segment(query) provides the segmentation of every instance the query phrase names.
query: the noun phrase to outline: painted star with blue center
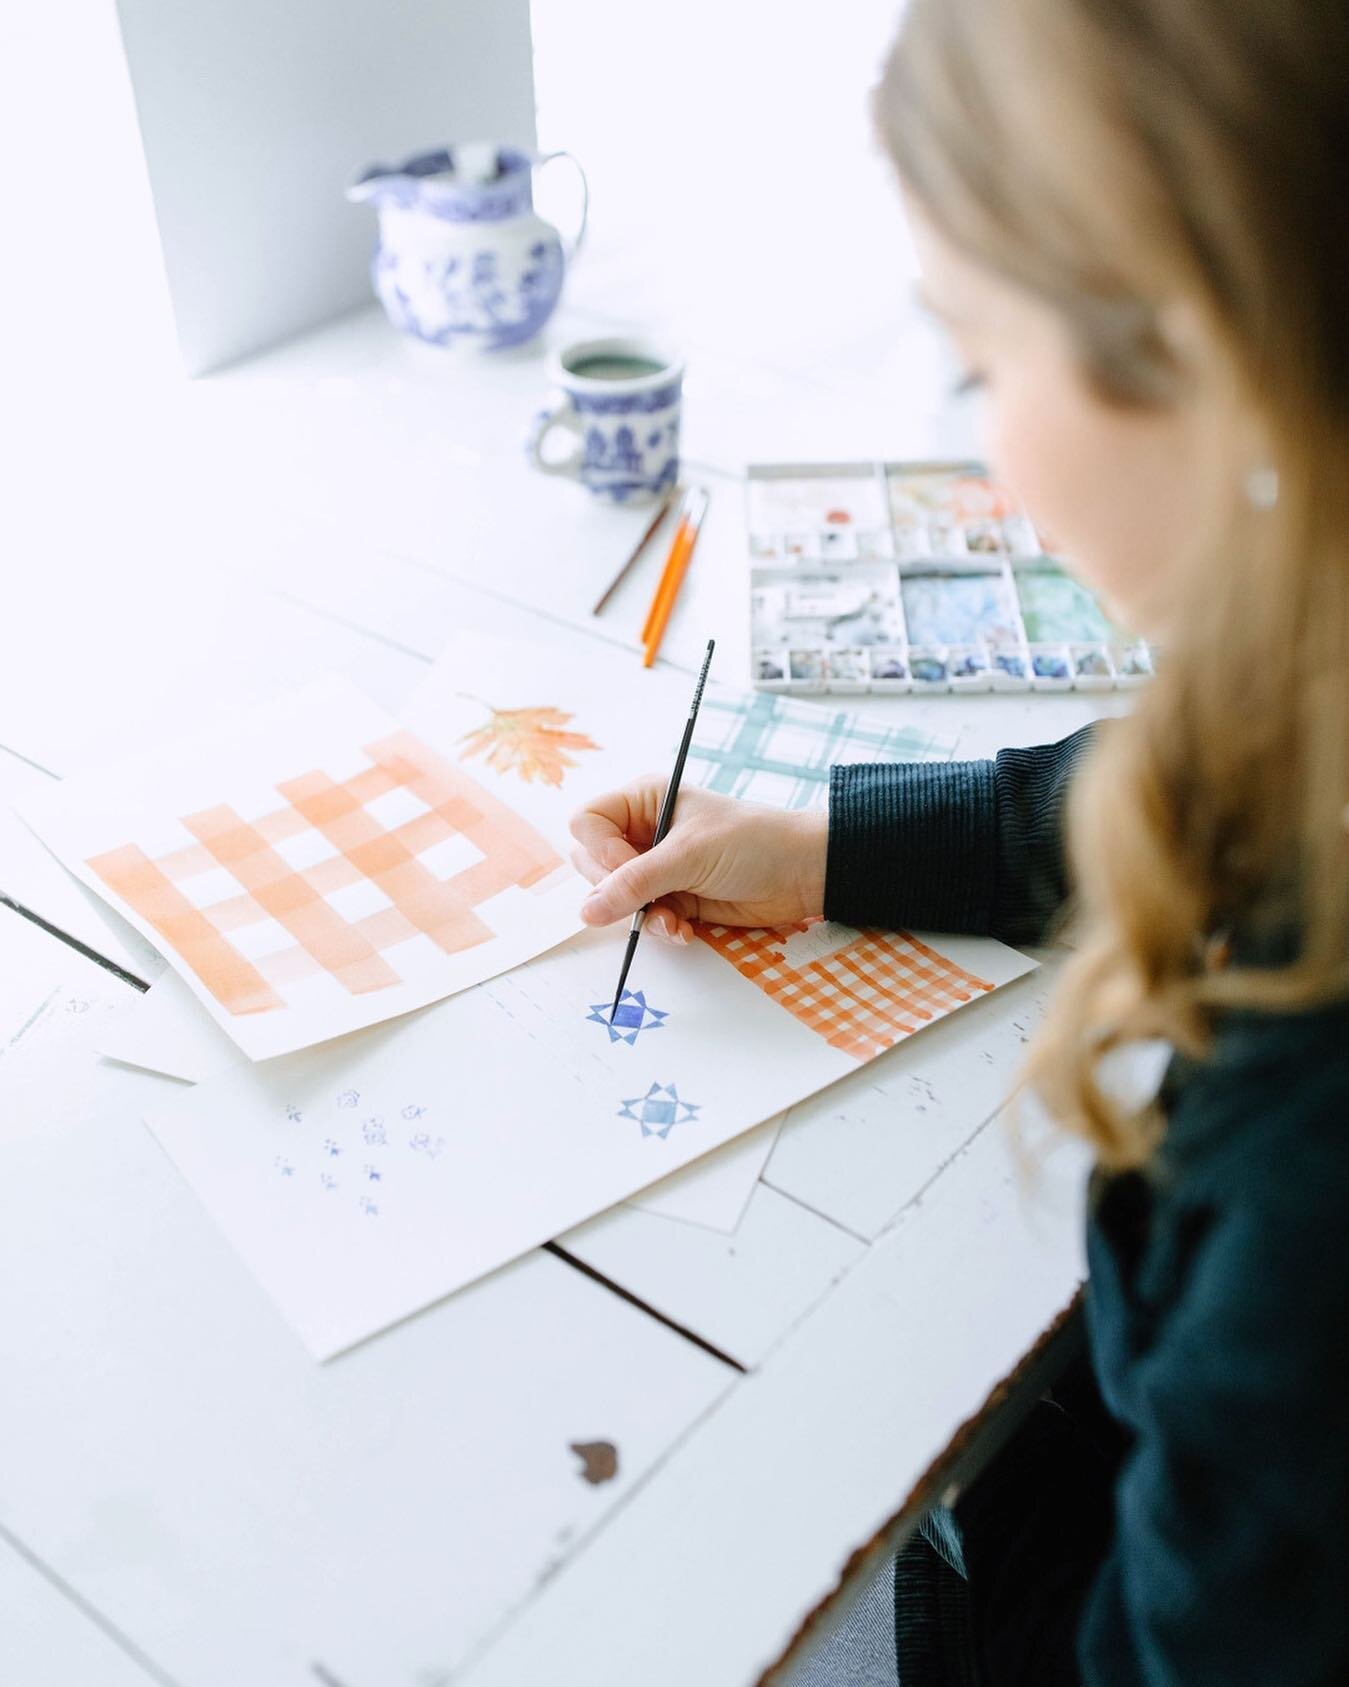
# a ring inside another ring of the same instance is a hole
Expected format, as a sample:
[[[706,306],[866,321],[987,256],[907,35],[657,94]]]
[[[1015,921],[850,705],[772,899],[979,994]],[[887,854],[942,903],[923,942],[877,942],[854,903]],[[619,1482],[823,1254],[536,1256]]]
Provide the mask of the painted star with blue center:
[[[701,1104],[692,1104],[680,1098],[675,1084],[663,1085],[653,1083],[644,1096],[623,1101],[618,1116],[633,1119],[640,1123],[642,1136],[657,1136],[664,1140],[675,1125],[687,1122],[698,1114]]]
[[[644,993],[625,989],[610,1021],[611,1001],[591,1006],[587,1019],[605,1025],[611,1042],[623,1041],[632,1046],[642,1031],[659,1028],[668,1015],[668,1010],[658,1010],[648,1005]]]

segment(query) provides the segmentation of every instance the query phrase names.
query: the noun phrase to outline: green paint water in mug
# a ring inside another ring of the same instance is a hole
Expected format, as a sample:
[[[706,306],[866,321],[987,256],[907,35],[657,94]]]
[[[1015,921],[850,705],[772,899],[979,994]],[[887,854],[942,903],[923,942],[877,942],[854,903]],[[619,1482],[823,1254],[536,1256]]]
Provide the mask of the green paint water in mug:
[[[611,381],[621,381],[642,379],[659,374],[666,365],[659,362],[634,356],[616,355],[597,355],[581,358],[567,364],[568,372],[580,378]]]

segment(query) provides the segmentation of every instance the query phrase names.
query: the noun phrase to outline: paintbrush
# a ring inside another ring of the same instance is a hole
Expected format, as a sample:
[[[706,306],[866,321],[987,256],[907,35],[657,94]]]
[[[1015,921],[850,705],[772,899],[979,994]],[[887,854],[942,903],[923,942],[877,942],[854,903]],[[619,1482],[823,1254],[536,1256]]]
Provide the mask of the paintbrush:
[[[649,525],[635,547],[596,603],[591,612],[595,617],[600,614],[613,594],[634,566],[664,521],[677,495],[673,489],[659,505]]]
[[[664,795],[650,847],[656,848],[668,833],[715,645],[715,640],[709,639],[703,664],[698,678],[672,774]],[[643,905],[633,916],[619,979],[610,1015],[611,1025],[620,1002],[649,905]]]

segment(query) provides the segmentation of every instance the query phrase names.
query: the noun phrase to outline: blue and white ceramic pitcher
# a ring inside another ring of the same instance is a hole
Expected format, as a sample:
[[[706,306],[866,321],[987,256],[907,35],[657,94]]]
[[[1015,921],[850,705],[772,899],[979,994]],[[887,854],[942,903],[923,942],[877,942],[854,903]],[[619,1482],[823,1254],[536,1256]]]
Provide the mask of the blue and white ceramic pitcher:
[[[559,301],[567,262],[575,255],[584,236],[588,196],[584,173],[576,160],[564,151],[538,156],[492,143],[474,143],[417,155],[394,167],[376,165],[365,171],[346,192],[349,201],[373,204],[379,216],[379,238],[371,266],[375,290],[394,326],[436,346],[476,346],[490,351],[524,343],[539,333]],[[556,229],[533,211],[533,170],[557,158],[567,158],[580,174],[582,193],[580,223],[574,238],[566,247]]]

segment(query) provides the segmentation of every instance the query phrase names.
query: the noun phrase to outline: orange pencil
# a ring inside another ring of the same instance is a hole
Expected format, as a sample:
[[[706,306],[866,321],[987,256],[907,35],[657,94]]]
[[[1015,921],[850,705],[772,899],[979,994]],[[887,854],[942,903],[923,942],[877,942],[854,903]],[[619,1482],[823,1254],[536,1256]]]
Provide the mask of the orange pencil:
[[[678,524],[664,568],[649,607],[641,635],[641,641],[644,647],[650,642],[657,624],[662,616],[665,604],[672,591],[676,577],[689,550],[692,529],[688,515],[683,515]]]
[[[643,667],[651,667],[658,651],[671,613],[690,562],[710,500],[707,492],[700,489],[701,503],[695,515],[686,515],[675,537],[666,571],[652,608],[643,636],[644,650]]]
[[[658,605],[671,577],[675,558],[681,548],[689,523],[689,515],[694,494],[690,490],[685,492],[682,498],[675,530],[669,551],[647,611],[639,641],[645,646],[654,623]]]

